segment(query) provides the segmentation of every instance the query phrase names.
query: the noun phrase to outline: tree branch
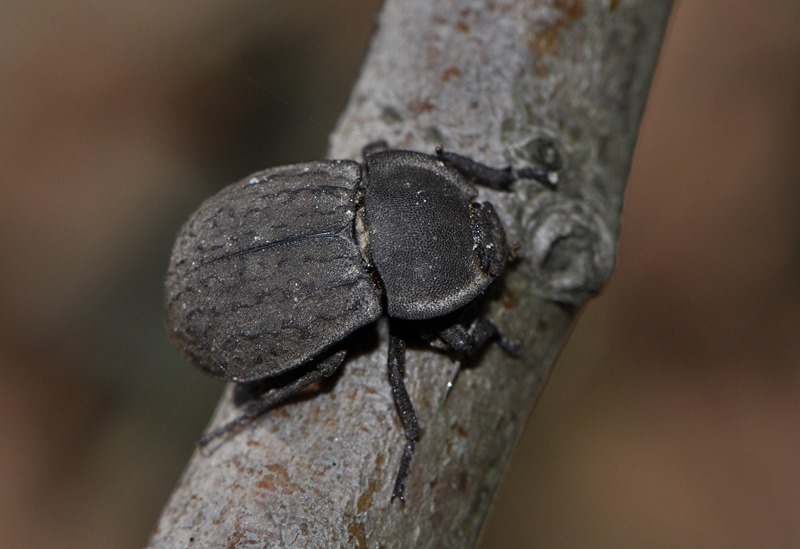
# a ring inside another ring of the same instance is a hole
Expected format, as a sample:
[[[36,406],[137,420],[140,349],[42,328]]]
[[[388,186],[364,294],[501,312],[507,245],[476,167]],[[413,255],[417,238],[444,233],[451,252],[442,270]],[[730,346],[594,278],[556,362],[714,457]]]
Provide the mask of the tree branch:
[[[540,146],[552,139],[561,157],[559,188],[553,193],[530,181],[517,181],[513,193],[484,192],[502,216],[511,243],[519,243],[519,260],[492,294],[490,315],[508,335],[524,339],[523,358],[514,359],[491,347],[476,367],[463,371],[447,399],[446,385],[455,365],[451,358],[422,348],[409,348],[406,368],[407,384],[423,430],[410,471],[405,504],[389,501],[405,439],[387,379],[385,322],[357,336],[358,352],[351,354],[333,389],[302,401],[285,404],[216,447],[196,452],[164,511],[150,547],[336,547],[467,547],[474,544],[513,446],[567,336],[577,307],[600,288],[612,271],[622,197],[640,120],[670,7],[670,1],[488,0],[386,0],[362,72],[330,143],[330,158],[359,158],[363,145],[384,138],[391,146],[432,153],[437,144],[490,165],[523,168],[537,165],[550,150]],[[211,425],[216,426],[238,415],[227,392]]]

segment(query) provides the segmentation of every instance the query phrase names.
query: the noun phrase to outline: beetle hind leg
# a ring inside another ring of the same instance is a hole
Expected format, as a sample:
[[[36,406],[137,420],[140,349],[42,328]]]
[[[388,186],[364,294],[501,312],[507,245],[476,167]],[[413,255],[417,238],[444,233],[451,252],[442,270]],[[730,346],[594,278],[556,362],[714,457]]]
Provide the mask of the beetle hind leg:
[[[207,446],[212,441],[235,431],[245,426],[262,414],[286,400],[292,397],[313,383],[331,375],[337,370],[344,360],[347,351],[342,350],[322,360],[312,369],[288,384],[268,391],[244,405],[242,415],[231,421],[204,434],[197,443],[201,447]]]

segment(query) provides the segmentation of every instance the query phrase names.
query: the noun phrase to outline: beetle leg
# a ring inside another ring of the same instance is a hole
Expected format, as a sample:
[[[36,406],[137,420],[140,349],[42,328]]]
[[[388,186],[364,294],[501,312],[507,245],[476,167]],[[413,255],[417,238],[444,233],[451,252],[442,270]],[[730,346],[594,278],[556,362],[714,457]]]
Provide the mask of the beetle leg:
[[[406,479],[411,461],[419,435],[419,427],[417,417],[403,380],[405,365],[405,340],[390,334],[388,357],[388,366],[390,382],[394,399],[406,436],[406,441],[391,498],[392,500],[396,497],[404,502],[404,495]]]
[[[440,159],[450,165],[467,178],[482,185],[499,190],[508,190],[513,183],[521,178],[528,178],[533,179],[551,189],[555,189],[558,179],[558,172],[553,169],[546,169],[534,167],[528,167],[516,170],[510,167],[500,168],[493,168],[461,155],[446,151],[439,145],[436,149],[436,154]]]
[[[467,357],[471,356],[479,352],[485,346],[493,341],[497,341],[498,345],[507,353],[513,356],[518,356],[521,350],[521,341],[506,338],[491,320],[485,317],[481,317],[474,324],[469,331],[459,324],[454,324],[440,332],[439,336],[452,350]]]
[[[321,361],[312,369],[287,385],[268,391],[257,398],[248,402],[243,408],[243,414],[235,419],[203,435],[198,442],[199,447],[207,446],[213,440],[238,429],[248,424],[260,415],[284,401],[292,397],[311,384],[323,378],[332,375],[344,361],[346,351],[342,350]]]
[[[439,337],[451,349],[464,357],[470,357],[478,353],[487,345],[493,341],[497,341],[498,345],[508,354],[514,356],[519,356],[522,346],[521,341],[506,338],[491,320],[485,317],[480,317],[469,331],[460,324],[453,324],[440,332]],[[461,368],[461,360],[455,366],[447,384],[446,397],[454,385]]]
[[[378,152],[389,150],[389,146],[386,140],[381,139],[369,143],[362,148],[362,158],[366,159],[368,155]]]

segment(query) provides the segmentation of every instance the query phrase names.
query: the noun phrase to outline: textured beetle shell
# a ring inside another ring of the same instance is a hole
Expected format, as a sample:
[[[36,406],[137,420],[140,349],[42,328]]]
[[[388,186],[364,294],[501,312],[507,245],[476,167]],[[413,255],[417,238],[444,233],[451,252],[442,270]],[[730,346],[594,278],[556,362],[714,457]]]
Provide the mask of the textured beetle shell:
[[[473,220],[473,200],[477,195],[477,189],[458,172],[432,156],[408,151],[385,151],[367,156],[367,183],[364,197],[366,222],[369,233],[369,253],[385,287],[388,315],[405,319],[428,319],[447,314],[467,304],[480,295],[505,268],[505,235],[493,207],[482,208],[479,221]],[[489,266],[483,256],[487,246],[492,247],[500,252],[492,254],[493,265]],[[502,255],[501,261],[493,258],[497,255]]]
[[[226,380],[247,381],[279,374],[311,360],[360,327],[376,321],[382,315],[381,294],[366,271],[362,255],[354,239],[355,196],[362,177],[359,163],[348,161],[324,161],[280,167],[260,172],[242,181],[229,186],[203,203],[182,229],[175,245],[167,277],[167,315],[170,337],[191,361],[212,375]]]

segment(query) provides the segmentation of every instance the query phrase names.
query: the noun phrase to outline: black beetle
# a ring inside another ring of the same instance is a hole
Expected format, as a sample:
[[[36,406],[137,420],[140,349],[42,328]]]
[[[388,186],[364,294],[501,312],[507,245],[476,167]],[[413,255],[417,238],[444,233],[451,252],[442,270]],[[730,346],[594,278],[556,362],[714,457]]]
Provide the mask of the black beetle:
[[[470,180],[505,190],[519,177],[533,178],[552,188],[558,173],[543,168],[495,169],[437,147],[437,156],[373,146],[365,149],[365,162],[331,159],[268,169],[227,187],[203,203],[178,234],[166,280],[166,313],[170,338],[189,360],[214,377],[242,384],[280,375],[310,364],[305,373],[247,403],[241,417],[203,436],[201,445],[245,423],[314,382],[337,371],[347,352],[336,344],[361,327],[376,321],[385,313],[393,319],[416,321],[449,316],[477,299],[506,268],[509,252],[502,224],[490,202],[474,202],[477,192]],[[391,388],[407,438],[392,496],[403,499],[406,476],[419,434],[416,415],[404,385],[405,340],[390,326],[388,365]],[[517,353],[521,344],[504,338],[490,319],[480,318],[468,329],[458,322],[443,327],[438,334],[442,344],[463,356],[471,355],[494,339],[509,353]]]

